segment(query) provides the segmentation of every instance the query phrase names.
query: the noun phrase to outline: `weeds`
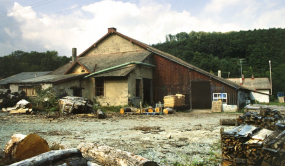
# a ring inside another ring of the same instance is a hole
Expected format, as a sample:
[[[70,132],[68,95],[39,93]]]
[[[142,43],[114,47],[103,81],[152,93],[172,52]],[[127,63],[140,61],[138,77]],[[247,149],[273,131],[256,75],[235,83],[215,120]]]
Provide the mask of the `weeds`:
[[[128,105],[122,106],[102,106],[94,105],[93,108],[95,110],[101,109],[103,112],[120,112],[120,109],[124,107],[130,107]]]

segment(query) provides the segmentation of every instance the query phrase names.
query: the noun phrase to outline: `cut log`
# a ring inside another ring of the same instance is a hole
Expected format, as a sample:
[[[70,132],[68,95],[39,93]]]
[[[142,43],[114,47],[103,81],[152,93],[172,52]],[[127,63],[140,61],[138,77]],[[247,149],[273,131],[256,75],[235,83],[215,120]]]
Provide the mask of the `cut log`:
[[[72,166],[83,165],[87,165],[87,160],[82,157],[82,153],[77,149],[75,148],[71,148],[73,149],[58,150],[47,152],[28,159],[12,164],[11,166],[28,166],[32,165],[34,166],[53,165],[67,165]]]
[[[159,107],[157,107],[156,109],[155,107],[155,112],[159,113],[160,112],[161,112]]]
[[[174,113],[174,110],[171,108],[165,108],[164,110],[163,108],[163,113],[166,114],[170,114]]]
[[[108,146],[101,146],[97,144],[91,143],[82,143],[77,147],[82,153],[82,154],[86,155],[105,165],[128,166],[126,165],[146,166],[158,166],[157,162],[151,161],[141,156],[135,155],[131,153],[124,151],[112,148]]]
[[[98,109],[97,112],[98,119],[104,119],[105,117],[105,116],[101,109]]]
[[[14,134],[6,145],[4,151],[4,156],[5,164],[11,164],[11,163],[27,159],[46,152],[50,151],[48,144],[45,139],[41,138],[39,135],[32,133],[26,136],[21,134]]]
[[[77,116],[87,118],[94,118],[94,114],[77,114]]]
[[[145,108],[145,112],[149,112],[150,113],[154,112],[153,109],[154,108]]]
[[[125,107],[120,109],[120,114],[123,114],[127,112],[136,112],[137,110],[137,108],[131,107]]]
[[[25,109],[21,108],[20,109],[12,110],[11,109],[9,113],[12,114],[24,114],[29,113],[29,110],[31,109],[27,108]]]
[[[220,125],[224,125],[235,126],[237,122],[236,119],[220,119]]]

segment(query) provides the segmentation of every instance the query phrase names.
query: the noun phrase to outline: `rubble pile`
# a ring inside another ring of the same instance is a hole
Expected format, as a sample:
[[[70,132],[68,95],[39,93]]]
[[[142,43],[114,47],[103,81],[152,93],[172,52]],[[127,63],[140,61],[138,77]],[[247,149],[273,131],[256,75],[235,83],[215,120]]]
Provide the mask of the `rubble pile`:
[[[86,99],[82,97],[68,96],[66,96],[59,100],[59,104],[60,110],[62,113],[82,113],[91,111],[93,106],[91,101]]]
[[[9,89],[0,89],[0,108],[5,108],[13,106],[19,101],[23,99],[27,99],[26,93],[25,91],[13,92],[11,94],[11,90]]]
[[[283,117],[279,112],[275,110],[271,111],[270,109],[261,109],[260,113],[252,112],[248,112],[243,115],[238,117],[237,120],[241,125],[233,128],[233,129],[225,131],[221,128],[221,145],[222,151],[223,165],[237,165],[241,166],[250,165],[275,165],[277,166],[285,164],[285,131],[285,127]]]

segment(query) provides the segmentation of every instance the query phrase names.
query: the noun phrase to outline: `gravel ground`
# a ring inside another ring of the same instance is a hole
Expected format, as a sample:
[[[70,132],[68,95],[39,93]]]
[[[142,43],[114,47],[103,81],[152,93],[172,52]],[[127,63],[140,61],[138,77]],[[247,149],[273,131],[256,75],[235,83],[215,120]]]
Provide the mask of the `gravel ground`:
[[[197,111],[186,113],[177,113],[169,115],[132,115],[124,116],[114,113],[108,114],[106,119],[86,118],[75,116],[65,116],[57,118],[45,115],[10,115],[6,113],[0,112],[0,148],[4,149],[5,145],[9,140],[12,135],[18,133],[23,134],[36,133],[48,141],[50,146],[56,143],[61,145],[66,148],[77,147],[82,142],[92,142],[106,145],[133,153],[155,161],[162,165],[174,165],[174,163],[188,164],[195,162],[211,162],[208,166],[219,162],[218,158],[220,153],[220,127],[219,122],[220,118],[234,118],[239,114],[214,113],[212,114]],[[224,126],[226,130],[233,127],[228,127]]]

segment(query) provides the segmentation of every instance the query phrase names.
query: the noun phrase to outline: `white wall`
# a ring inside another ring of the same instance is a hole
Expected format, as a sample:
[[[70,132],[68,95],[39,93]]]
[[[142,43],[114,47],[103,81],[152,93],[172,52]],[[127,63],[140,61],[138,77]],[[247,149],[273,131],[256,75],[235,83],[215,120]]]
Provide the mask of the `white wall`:
[[[269,96],[271,95],[267,95],[254,92],[251,92],[250,95],[251,100],[255,100],[261,103],[269,103],[270,99]],[[258,90],[256,91],[264,93],[269,94],[269,90]]]
[[[10,88],[11,92],[18,92],[19,90],[19,86],[16,84],[10,84]]]
[[[234,112],[238,111],[238,109],[237,105],[232,105],[222,104],[222,112]]]
[[[128,82],[127,78],[125,79],[116,79],[112,80],[106,79],[104,81],[104,96],[102,97],[94,97],[97,103],[98,103],[102,106],[112,106],[127,105],[128,103]]]

